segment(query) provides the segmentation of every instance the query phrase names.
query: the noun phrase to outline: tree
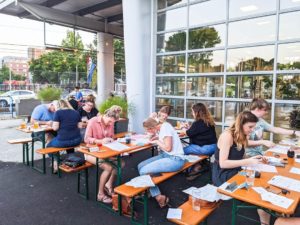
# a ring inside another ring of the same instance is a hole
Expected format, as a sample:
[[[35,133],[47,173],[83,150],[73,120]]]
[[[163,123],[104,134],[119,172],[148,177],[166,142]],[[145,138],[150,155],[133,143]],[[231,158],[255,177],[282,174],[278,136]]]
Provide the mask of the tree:
[[[9,68],[5,65],[4,64],[1,70],[0,68],[0,83],[2,83],[7,80],[9,80]],[[26,78],[26,77],[20,74],[15,74],[15,73],[11,71],[11,79],[14,80],[25,80]]]
[[[114,50],[114,70],[115,78],[118,79],[122,79],[122,75],[125,74],[125,56],[124,45],[124,41],[120,39],[115,39],[113,40]]]

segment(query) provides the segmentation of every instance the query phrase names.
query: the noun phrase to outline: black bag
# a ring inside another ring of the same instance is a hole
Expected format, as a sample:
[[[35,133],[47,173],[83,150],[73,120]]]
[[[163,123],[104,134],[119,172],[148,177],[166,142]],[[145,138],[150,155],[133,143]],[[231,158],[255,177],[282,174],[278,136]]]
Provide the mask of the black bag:
[[[67,154],[65,159],[63,160],[63,164],[64,164],[70,167],[75,168],[80,166],[84,164],[85,162],[84,156],[82,155],[81,155],[74,153],[69,153],[71,154]]]

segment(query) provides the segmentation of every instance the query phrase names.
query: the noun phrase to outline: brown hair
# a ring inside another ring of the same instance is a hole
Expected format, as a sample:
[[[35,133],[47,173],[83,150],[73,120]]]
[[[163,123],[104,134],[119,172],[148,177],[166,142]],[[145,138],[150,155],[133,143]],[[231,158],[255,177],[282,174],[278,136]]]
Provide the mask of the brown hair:
[[[58,100],[57,104],[57,108],[60,109],[70,109],[74,110],[72,106],[71,106],[69,102],[63,99],[59,99],[61,100]]]
[[[240,151],[244,145],[245,148],[248,144],[247,136],[244,133],[243,129],[243,125],[250,122],[256,123],[258,122],[258,118],[252,113],[249,111],[244,111],[240,113],[239,113],[234,123],[229,127],[229,131],[230,131],[233,137],[233,139],[237,146]]]
[[[163,106],[159,111],[159,113],[166,113],[168,115],[172,114],[171,113],[171,106],[167,105],[165,106]]]
[[[154,119],[150,117],[148,118],[147,119],[143,121],[143,127],[146,129],[157,127],[156,126],[160,123]]]
[[[206,125],[209,126],[214,126],[215,124],[214,120],[211,114],[207,108],[203,103],[195,103],[197,104],[193,104],[192,107],[193,113],[194,111],[195,119],[196,121],[203,120]]]
[[[270,105],[269,104],[265,99],[261,98],[254,98],[250,104],[250,110],[261,109],[269,110],[270,109]]]
[[[115,120],[119,120],[120,116],[120,112],[122,111],[121,107],[117,106],[116,107],[115,105],[111,107],[104,112],[104,115],[108,117],[114,118]]]
[[[88,96],[87,94],[86,101],[87,102],[91,102],[95,104],[95,99],[96,99],[94,95],[93,94],[89,94]]]

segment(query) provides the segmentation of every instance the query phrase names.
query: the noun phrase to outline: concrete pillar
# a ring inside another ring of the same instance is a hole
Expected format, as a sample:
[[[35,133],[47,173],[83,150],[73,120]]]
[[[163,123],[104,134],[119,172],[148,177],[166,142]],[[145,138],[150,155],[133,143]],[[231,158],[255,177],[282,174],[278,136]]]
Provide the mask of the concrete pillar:
[[[113,36],[109,34],[105,33],[97,33],[97,51],[98,49],[97,58],[97,104],[98,104],[104,101],[108,96],[110,92],[114,90],[114,55],[113,40]]]
[[[126,80],[127,84],[127,98],[130,103],[133,103],[136,109],[134,115],[129,115],[129,129],[139,132],[143,132],[142,121],[149,116],[150,104],[150,85],[151,73],[150,75],[151,61],[150,55],[151,49],[151,0],[123,0],[122,4],[123,8],[124,37],[125,45]]]

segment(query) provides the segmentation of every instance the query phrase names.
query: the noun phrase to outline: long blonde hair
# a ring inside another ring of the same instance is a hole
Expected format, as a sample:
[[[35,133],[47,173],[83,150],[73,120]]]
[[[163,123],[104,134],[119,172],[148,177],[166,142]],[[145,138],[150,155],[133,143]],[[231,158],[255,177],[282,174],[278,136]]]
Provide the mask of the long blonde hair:
[[[118,106],[114,105],[108,109],[104,112],[104,115],[108,117],[114,118],[115,120],[119,120],[120,116],[121,111],[122,113],[122,108]]]
[[[70,109],[74,110],[72,106],[71,106],[69,102],[63,99],[60,99],[60,101],[59,99],[57,103],[58,109]]]
[[[235,121],[228,129],[231,133],[233,138],[233,140],[236,144],[239,150],[241,150],[243,146],[246,147],[248,146],[248,142],[247,137],[244,132],[243,129],[243,125],[250,122],[256,123],[258,122],[258,118],[252,113],[249,111],[244,111],[240,113],[239,113]]]

